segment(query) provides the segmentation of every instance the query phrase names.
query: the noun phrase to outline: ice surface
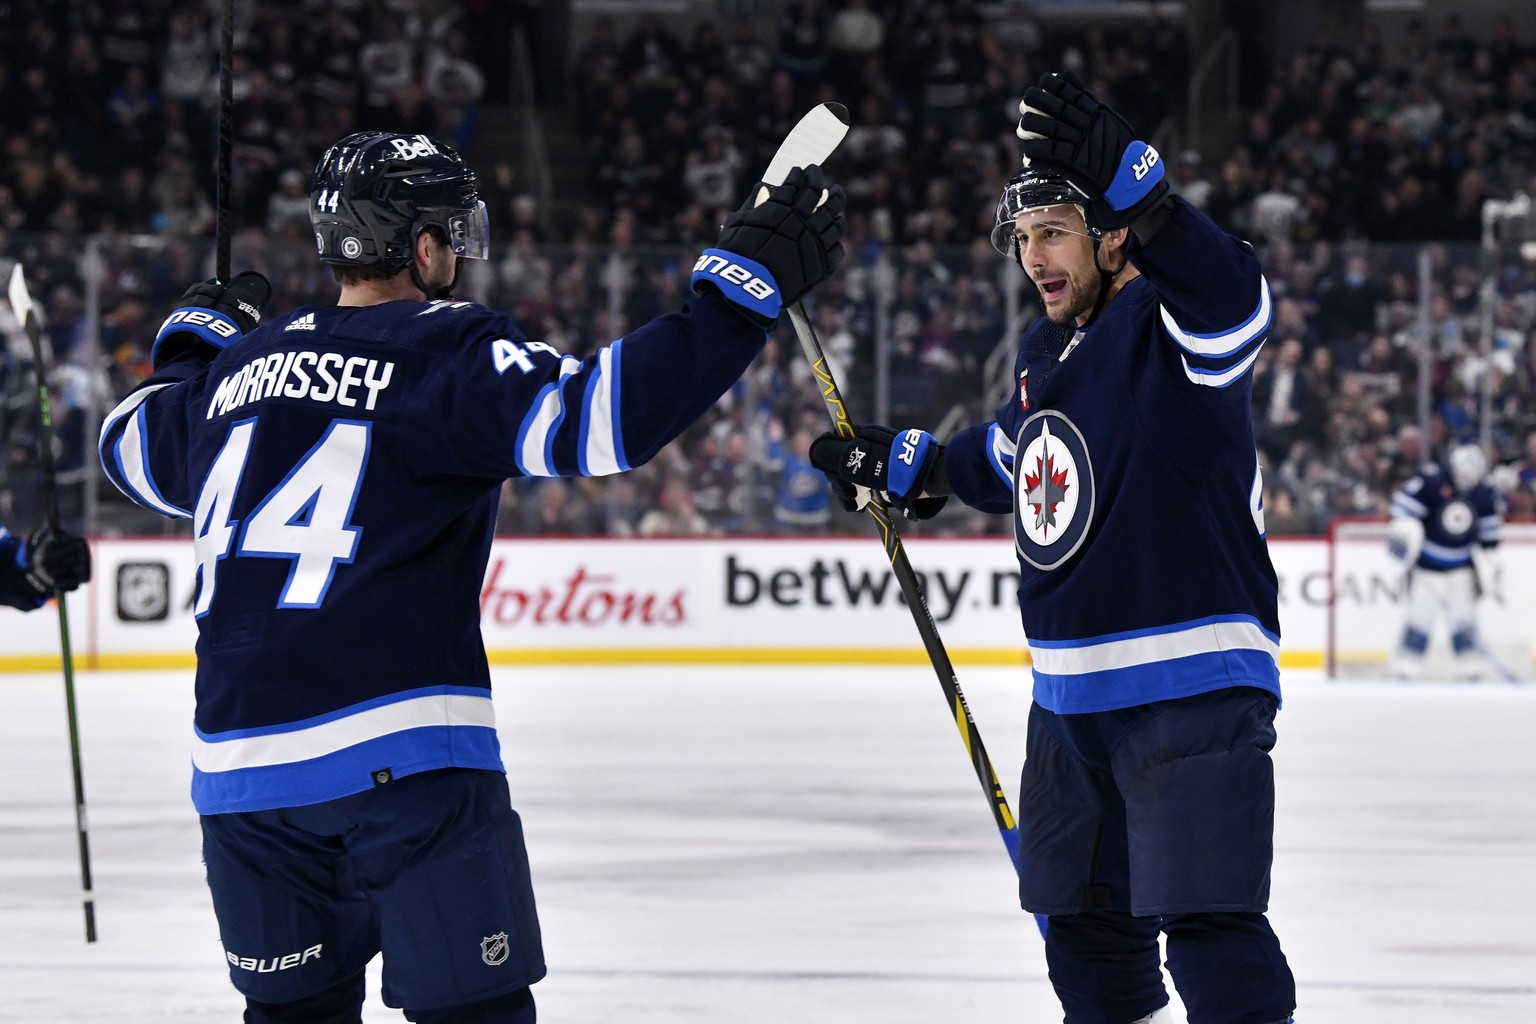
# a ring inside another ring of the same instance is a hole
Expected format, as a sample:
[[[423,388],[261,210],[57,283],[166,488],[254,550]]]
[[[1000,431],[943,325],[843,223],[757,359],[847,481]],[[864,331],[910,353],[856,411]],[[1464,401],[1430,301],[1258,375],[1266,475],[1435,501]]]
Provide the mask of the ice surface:
[[[501,669],[496,703],[515,804],[525,819],[551,974],[534,989],[548,1024],[1035,1024],[1060,1020],[1033,922],[1016,907],[1010,866],[937,684],[928,669],[702,668],[587,669]],[[1536,1019],[1536,686],[1331,683],[1289,678],[1276,755],[1280,795],[1272,916],[1299,979],[1301,1024],[1525,1024]],[[0,676],[0,1019],[50,1024],[238,1022],[242,1003],[228,984],[201,870],[197,821],[188,799],[189,673],[86,673],[77,677],[100,941],[84,943],[62,686],[58,675]],[[1028,697],[1019,673],[963,669],[960,678],[1000,776],[1016,791]],[[367,1022],[404,1019],[378,1002],[373,973]]]

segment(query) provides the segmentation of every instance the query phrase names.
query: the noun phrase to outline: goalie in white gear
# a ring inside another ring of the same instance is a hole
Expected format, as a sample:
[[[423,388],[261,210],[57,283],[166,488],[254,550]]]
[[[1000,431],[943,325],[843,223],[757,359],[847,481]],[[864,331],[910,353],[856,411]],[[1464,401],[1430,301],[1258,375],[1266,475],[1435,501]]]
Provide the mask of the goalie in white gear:
[[[1489,463],[1479,447],[1466,443],[1451,451],[1447,468],[1432,465],[1410,480],[1394,495],[1387,550],[1406,565],[1408,589],[1405,625],[1392,665],[1394,675],[1411,678],[1421,675],[1437,619],[1443,615],[1446,621],[1458,678],[1479,678],[1492,668],[1477,630],[1475,604],[1478,597],[1498,590],[1497,550],[1503,519],[1503,498],[1485,481]]]

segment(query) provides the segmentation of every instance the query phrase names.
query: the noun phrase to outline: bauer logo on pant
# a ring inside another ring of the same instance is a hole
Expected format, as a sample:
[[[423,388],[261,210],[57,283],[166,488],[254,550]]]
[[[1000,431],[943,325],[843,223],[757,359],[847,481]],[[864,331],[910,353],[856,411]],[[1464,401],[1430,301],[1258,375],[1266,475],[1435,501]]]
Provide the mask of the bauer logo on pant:
[[[1025,421],[1018,435],[1014,468],[1016,520],[1015,524],[1016,546],[1022,558],[1037,569],[1050,570],[1058,567],[1075,553],[1084,540],[1093,515],[1095,491],[1090,457],[1083,436],[1073,422],[1056,410],[1043,410]]]

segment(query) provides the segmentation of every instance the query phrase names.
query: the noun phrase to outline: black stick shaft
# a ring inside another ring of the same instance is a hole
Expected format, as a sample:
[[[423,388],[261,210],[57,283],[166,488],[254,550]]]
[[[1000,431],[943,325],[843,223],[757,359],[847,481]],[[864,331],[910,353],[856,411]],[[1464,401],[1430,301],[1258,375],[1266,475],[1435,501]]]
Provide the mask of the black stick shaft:
[[[225,283],[230,280],[231,243],[233,112],[233,72],[234,0],[223,0],[220,39],[220,88],[217,185],[216,240],[216,277]]]
[[[880,530],[883,545],[948,703],[978,779],[989,802],[994,819],[1016,871],[1018,867],[1018,829],[1003,789],[998,781],[948,655],[921,590],[921,586],[907,556],[889,508],[874,495],[865,508]],[[844,436],[852,436],[853,428],[844,402],[813,327],[798,302],[786,310],[837,431]]]
[[[72,647],[65,596],[61,593],[56,597],[73,780],[86,938],[88,943],[97,941],[95,911],[81,751],[73,672]],[[24,329],[31,343],[37,380],[39,411],[39,463],[42,470],[47,524],[56,535],[61,527],[54,455],[50,400],[47,383],[48,363],[44,349],[41,327],[34,311],[25,312]]]

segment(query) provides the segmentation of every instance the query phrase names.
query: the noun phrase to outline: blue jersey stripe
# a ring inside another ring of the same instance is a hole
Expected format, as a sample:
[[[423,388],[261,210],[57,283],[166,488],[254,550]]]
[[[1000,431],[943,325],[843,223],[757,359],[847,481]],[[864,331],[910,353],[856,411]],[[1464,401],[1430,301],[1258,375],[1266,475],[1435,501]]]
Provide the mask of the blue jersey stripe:
[[[1099,712],[1188,696],[1233,686],[1255,686],[1280,696],[1278,664],[1271,653],[1249,649],[1204,652],[1181,658],[1085,674],[1063,675],[1034,671],[1033,699],[1043,707],[1059,714]]]

